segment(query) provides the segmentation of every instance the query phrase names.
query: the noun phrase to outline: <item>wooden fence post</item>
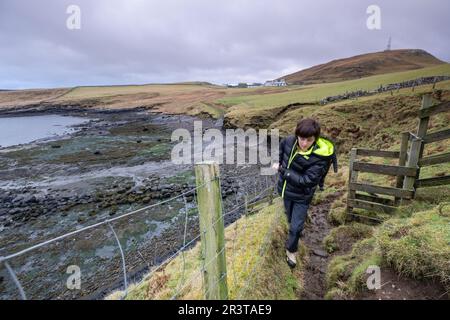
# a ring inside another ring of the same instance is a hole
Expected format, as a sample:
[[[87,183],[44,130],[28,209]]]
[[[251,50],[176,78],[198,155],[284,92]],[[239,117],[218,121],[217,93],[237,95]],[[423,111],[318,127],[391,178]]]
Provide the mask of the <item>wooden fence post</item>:
[[[201,251],[204,264],[204,291],[205,299],[210,300],[228,300],[227,278],[225,248],[224,229],[224,222],[222,212],[222,202],[219,178],[219,167],[217,163],[211,162],[204,162],[196,164],[195,168],[197,191],[197,198],[201,237]]]
[[[412,168],[418,168],[418,164],[420,148],[422,144],[422,140],[418,138],[412,136],[412,140],[410,148],[409,156],[407,160],[406,166]],[[414,190],[414,185],[417,177],[405,176],[403,184],[403,189],[410,190]]]
[[[349,170],[349,181],[348,185],[347,206],[347,217],[352,213],[353,209],[350,205],[349,199],[354,199],[356,198],[355,191],[350,189],[350,184],[353,183],[357,182],[358,174],[358,172],[353,171],[353,164],[357,157],[357,150],[356,148],[352,148],[350,153]]]
[[[417,132],[417,136],[421,139],[423,140],[426,135],[429,123],[429,121],[430,117],[419,118],[419,124]],[[429,94],[427,94],[423,96],[422,100],[422,104],[420,110],[422,110],[426,109],[431,106],[432,106],[432,96]],[[418,160],[422,158],[424,149],[424,143],[421,143],[419,150],[418,159]],[[416,180],[419,179],[420,173],[420,166],[417,171]]]
[[[401,135],[401,145],[400,150],[399,161],[398,165],[401,166],[405,166],[406,164],[408,147],[409,137],[409,132],[403,132]],[[402,188],[403,186],[404,176],[397,176],[397,180],[396,187],[398,188]],[[400,204],[400,199],[399,197],[395,197],[395,204],[398,205]]]

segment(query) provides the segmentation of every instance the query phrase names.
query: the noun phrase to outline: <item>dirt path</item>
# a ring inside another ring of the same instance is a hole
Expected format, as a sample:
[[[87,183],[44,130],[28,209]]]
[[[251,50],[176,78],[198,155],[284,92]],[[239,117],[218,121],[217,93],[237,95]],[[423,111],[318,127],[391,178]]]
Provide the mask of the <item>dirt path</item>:
[[[323,299],[326,293],[326,279],[327,267],[332,258],[338,255],[342,255],[348,253],[352,247],[352,240],[348,239],[340,244],[341,250],[333,254],[329,254],[323,249],[322,244],[323,239],[327,236],[333,227],[327,220],[327,216],[331,205],[335,199],[342,195],[342,190],[333,194],[329,195],[317,205],[311,205],[308,214],[309,217],[300,241],[307,247],[309,256],[305,257],[304,278],[304,289],[299,297],[302,300],[319,300]],[[385,267],[381,269],[382,279],[382,290],[368,291],[363,292],[352,298],[359,300],[426,300],[430,299],[435,300],[448,300],[449,297],[443,285],[433,280],[418,280],[400,276],[389,268]]]
[[[415,280],[405,277],[400,276],[390,268],[384,266],[381,270],[381,278],[382,282],[380,290],[368,291],[362,292],[353,299],[362,300],[448,300],[448,291],[446,291],[442,284],[435,280],[426,279],[420,280]]]
[[[311,205],[308,213],[309,219],[303,232],[303,235],[300,241],[304,243],[309,250],[309,257],[305,258],[306,263],[304,273],[304,290],[299,298],[302,300],[312,300],[323,299],[326,292],[326,284],[325,282],[328,262],[331,258],[322,246],[322,241],[329,233],[332,228],[327,219],[328,212],[333,201],[343,193],[340,191],[328,196],[317,205]]]

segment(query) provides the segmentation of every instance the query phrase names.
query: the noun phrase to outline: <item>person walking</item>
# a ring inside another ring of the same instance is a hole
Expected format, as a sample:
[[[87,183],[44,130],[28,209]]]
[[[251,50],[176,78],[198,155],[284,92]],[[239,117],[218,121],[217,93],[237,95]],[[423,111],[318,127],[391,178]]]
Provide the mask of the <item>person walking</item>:
[[[280,173],[277,185],[278,194],[283,198],[285,211],[289,227],[288,237],[286,243],[286,257],[288,265],[292,268],[296,266],[296,254],[300,237],[302,233],[311,201],[318,185],[322,191],[325,177],[332,163],[335,172],[337,172],[337,160],[335,146],[331,140],[321,136],[321,130],[319,122],[310,118],[306,118],[299,121],[296,127],[294,134],[282,139],[279,146],[279,162],[271,166]]]

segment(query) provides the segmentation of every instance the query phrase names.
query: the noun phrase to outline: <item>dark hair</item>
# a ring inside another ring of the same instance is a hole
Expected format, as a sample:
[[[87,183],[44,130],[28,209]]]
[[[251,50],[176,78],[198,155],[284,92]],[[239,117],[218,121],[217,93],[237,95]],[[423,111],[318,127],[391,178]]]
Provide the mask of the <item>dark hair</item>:
[[[320,135],[321,130],[320,125],[317,121],[311,118],[306,118],[299,121],[295,130],[295,135],[298,137],[308,138],[309,137],[314,136],[316,140],[317,140]]]

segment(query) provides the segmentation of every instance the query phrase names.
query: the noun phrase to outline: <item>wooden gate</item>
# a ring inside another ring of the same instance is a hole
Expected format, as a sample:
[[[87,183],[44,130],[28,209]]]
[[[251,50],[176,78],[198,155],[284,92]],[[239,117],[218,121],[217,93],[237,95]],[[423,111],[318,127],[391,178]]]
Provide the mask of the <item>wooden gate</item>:
[[[352,148],[350,155],[347,209],[347,215],[353,215],[353,208],[360,208],[373,211],[388,213],[394,212],[397,206],[406,201],[414,199],[416,188],[450,184],[450,174],[443,176],[423,179],[419,178],[421,167],[450,162],[450,152],[423,157],[424,146],[430,143],[450,138],[450,129],[443,130],[427,134],[430,117],[437,114],[450,111],[450,101],[432,105],[431,95],[423,95],[422,104],[419,113],[419,126],[416,134],[409,132],[402,133],[400,151],[373,150],[358,148]],[[358,182],[358,172],[366,172],[393,176],[397,176],[396,187],[381,186]],[[398,165],[386,165],[362,162],[358,160],[358,156],[371,156],[398,159]],[[390,196],[394,199],[379,196],[380,195]],[[370,193],[365,194],[360,192]]]

